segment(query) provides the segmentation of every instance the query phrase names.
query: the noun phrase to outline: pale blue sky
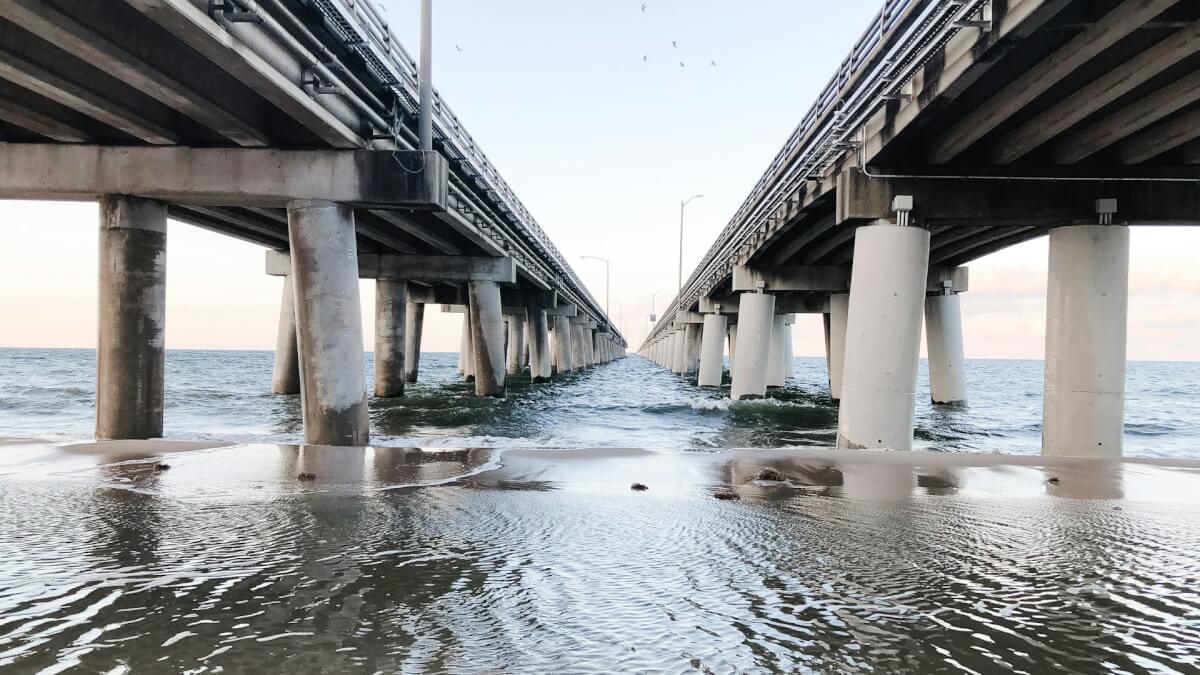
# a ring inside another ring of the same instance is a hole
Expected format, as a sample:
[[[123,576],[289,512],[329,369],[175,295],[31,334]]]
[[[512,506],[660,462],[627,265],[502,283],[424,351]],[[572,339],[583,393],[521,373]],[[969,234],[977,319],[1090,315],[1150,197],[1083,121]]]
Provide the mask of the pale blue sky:
[[[679,201],[696,192],[706,196],[688,206],[684,257],[685,277],[707,249],[881,5],[880,0],[714,2],[648,1],[608,0],[435,0],[435,84],[600,302],[604,300],[603,264],[579,259],[581,255],[611,257],[613,315],[620,305],[630,339],[641,341],[653,291],[660,310],[675,292]],[[0,203],[0,345],[95,345],[96,214],[94,204]],[[168,235],[168,347],[272,348],[281,282],[262,275],[262,249],[176,223]],[[1155,228],[1134,231],[1129,351],[1132,359],[1200,359],[1200,278],[1187,251],[1200,250],[1200,230]],[[972,291],[964,296],[967,356],[1040,358],[1042,354],[1046,249],[1042,239],[972,264]],[[404,44],[416,53],[418,0],[387,0],[390,18]],[[425,349],[453,351],[458,346],[456,317],[429,314]],[[812,315],[796,323],[797,354],[824,354],[819,317]],[[365,339],[370,347],[372,288],[363,284]]]

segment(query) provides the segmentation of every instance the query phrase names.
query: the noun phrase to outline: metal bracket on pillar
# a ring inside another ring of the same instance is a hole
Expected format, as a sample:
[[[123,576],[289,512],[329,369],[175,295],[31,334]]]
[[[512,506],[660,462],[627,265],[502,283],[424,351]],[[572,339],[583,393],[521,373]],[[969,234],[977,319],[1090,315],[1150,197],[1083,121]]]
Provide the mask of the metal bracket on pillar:
[[[1100,225],[1113,225],[1113,215],[1118,211],[1118,201],[1114,198],[1102,198],[1095,201],[1095,209],[1098,216]]]

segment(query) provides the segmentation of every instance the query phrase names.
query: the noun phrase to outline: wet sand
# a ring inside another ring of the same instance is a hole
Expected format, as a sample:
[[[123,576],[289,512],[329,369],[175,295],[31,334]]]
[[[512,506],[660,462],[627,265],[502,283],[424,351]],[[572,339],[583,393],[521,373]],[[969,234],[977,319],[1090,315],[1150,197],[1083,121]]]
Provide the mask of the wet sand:
[[[1193,586],[1200,573],[1200,462],[1104,461],[932,453],[836,452],[825,449],[737,450],[710,453],[621,450],[352,448],[141,441],[58,445],[24,442],[0,447],[0,655],[0,667],[22,672],[78,666],[84,671],[183,672],[394,672],[799,671],[978,672],[1009,668],[1030,672],[1193,669],[1200,664],[1200,599]],[[783,480],[761,480],[764,468]]]

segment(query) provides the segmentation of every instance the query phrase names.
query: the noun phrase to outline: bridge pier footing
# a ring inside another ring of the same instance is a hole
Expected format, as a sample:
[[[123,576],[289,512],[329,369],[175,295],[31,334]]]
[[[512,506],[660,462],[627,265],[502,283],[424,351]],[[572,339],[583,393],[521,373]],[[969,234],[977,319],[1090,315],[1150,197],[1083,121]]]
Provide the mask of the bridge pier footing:
[[[272,383],[272,394],[295,395],[300,393],[300,382],[299,361],[296,332],[295,298],[291,275],[285,275],[282,293],[276,346],[274,354],[274,365]]]
[[[353,211],[348,207],[322,201],[296,201],[288,205],[289,240],[291,252],[291,276],[294,284],[305,443],[322,445],[366,445],[369,440],[366,393],[362,373],[363,351],[361,312],[358,287],[358,268]]]
[[[858,227],[855,235],[854,252],[837,443],[838,448],[888,448],[896,450],[910,450],[912,446],[913,422],[922,315],[926,293],[930,234],[924,228],[887,224]]]
[[[409,302],[405,308],[404,372],[405,382],[414,383],[418,381],[419,373],[419,366],[423,328],[425,304]]]
[[[1116,456],[1122,455],[1128,297],[1129,228],[1104,224],[1059,227],[1050,232],[1045,365],[1045,381],[1042,450],[1043,455]]]
[[[765,293],[742,293],[739,302],[738,330],[736,345],[737,352],[731,387],[731,399],[736,400],[764,397],[766,393],[774,321],[775,297]]]
[[[95,433],[97,439],[142,439],[162,436],[165,382],[165,363],[166,205],[160,202],[125,196],[106,196],[100,199],[99,266],[99,296]]]
[[[548,317],[544,308],[532,306],[529,310],[529,320],[527,325],[529,349],[530,373],[532,382],[537,383],[548,382],[552,376],[552,366],[550,350],[550,339],[548,325]]]
[[[722,382],[724,353],[724,344],[727,331],[727,317],[720,314],[707,314],[704,318],[700,364],[698,378],[698,386],[720,386]]]
[[[407,282],[399,279],[380,277],[376,282],[374,374],[374,393],[376,397],[387,398],[404,396],[405,369]]]
[[[928,371],[931,402],[938,405],[967,405],[967,389],[962,331],[961,304],[959,295],[954,293],[927,296],[925,303],[926,338],[928,355]]]
[[[572,327],[569,317],[563,316],[554,316],[554,366],[557,373],[561,375],[570,372],[574,369],[572,359]]]
[[[525,352],[525,318],[517,315],[510,315],[507,323],[506,362],[506,374],[511,375],[518,375],[523,372],[523,363]]]
[[[506,393],[505,376],[505,326],[499,284],[491,281],[470,281],[468,287],[475,374],[475,391],[477,396],[504,397]]]

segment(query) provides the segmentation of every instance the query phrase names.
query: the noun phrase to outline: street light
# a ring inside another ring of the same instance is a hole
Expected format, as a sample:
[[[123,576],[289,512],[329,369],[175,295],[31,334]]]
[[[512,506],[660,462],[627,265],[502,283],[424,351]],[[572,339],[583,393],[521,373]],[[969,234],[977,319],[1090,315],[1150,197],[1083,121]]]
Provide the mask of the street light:
[[[609,309],[610,267],[609,260],[601,257],[585,255],[580,257],[584,259],[592,259],[604,262],[606,266],[606,297],[605,310],[606,316],[611,326],[611,318],[609,314]]]
[[[695,199],[704,197],[702,194],[696,194],[681,202],[680,209],[680,226],[679,249],[679,262],[678,285],[678,294],[682,293],[682,267],[683,245],[684,209],[688,203]]]

